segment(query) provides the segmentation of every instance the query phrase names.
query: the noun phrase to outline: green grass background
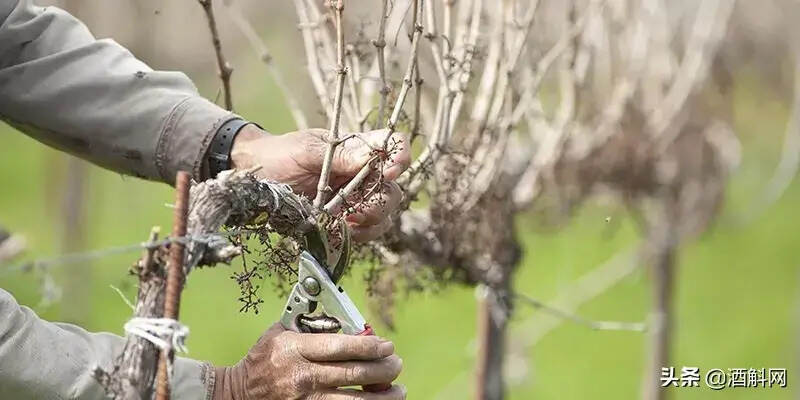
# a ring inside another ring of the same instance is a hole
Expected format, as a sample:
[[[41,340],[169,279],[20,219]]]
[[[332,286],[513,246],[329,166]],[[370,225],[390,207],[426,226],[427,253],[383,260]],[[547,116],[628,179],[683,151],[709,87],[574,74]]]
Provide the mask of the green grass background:
[[[757,83],[742,77],[735,88],[735,127],[743,143],[743,163],[731,182],[725,210],[712,230],[681,250],[677,289],[677,327],[673,366],[709,368],[788,367],[789,387],[785,389],[729,389],[717,392],[702,388],[672,390],[675,399],[790,399],[797,393],[797,333],[800,227],[800,185],[795,183],[773,207],[762,211],[757,219],[748,222],[745,216],[762,191],[778,160],[787,112],[786,105],[771,94],[759,91]],[[591,330],[567,321],[529,350],[508,389],[510,399],[633,399],[638,397],[646,342],[642,333]],[[407,385],[411,399],[462,399],[471,397],[476,313],[473,288],[453,287],[441,292],[416,294],[398,302],[396,332],[378,325],[379,332],[393,340],[405,366],[400,381]],[[542,300],[551,299],[570,282],[636,242],[638,234],[619,207],[594,203],[579,211],[565,228],[544,231],[535,227],[533,215],[520,215],[517,228],[524,243],[524,258],[516,280],[516,289]],[[60,190],[48,179],[58,153],[0,123],[0,224],[28,238],[28,258],[58,255]],[[263,330],[279,318],[283,301],[266,288],[260,315],[238,313],[238,288],[229,277],[237,265],[195,271],[191,276],[182,301],[181,318],[191,329],[189,356],[222,364],[236,363]],[[87,250],[143,241],[152,225],[170,229],[172,192],[166,185],[138,180],[92,167],[89,176]],[[87,277],[92,303],[83,313],[85,329],[120,333],[130,311],[109,285],[119,286],[130,299],[135,295],[134,281],[125,274],[138,253],[111,256],[92,262]],[[640,271],[579,309],[580,314],[590,319],[644,321],[650,300],[647,272]],[[238,111],[276,133],[292,129],[287,110],[271,85],[246,85],[236,79]],[[40,306],[40,274],[3,274],[0,265],[0,286],[47,319],[59,320],[69,301]],[[357,266],[345,283],[354,299],[366,311],[361,268]],[[512,319],[513,338],[527,334],[519,327],[542,316],[521,304]],[[52,270],[58,282],[76,268],[65,266]],[[256,66],[248,65],[240,74],[254,76]],[[212,98],[215,90],[203,91]]]

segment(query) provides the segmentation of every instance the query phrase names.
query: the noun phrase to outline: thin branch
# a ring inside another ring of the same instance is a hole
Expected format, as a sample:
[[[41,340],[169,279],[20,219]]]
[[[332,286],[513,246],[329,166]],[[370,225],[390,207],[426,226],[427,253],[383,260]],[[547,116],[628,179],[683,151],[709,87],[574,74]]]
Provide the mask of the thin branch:
[[[474,0],[469,25],[469,30],[463,45],[463,54],[458,58],[462,60],[462,72],[456,76],[457,91],[453,103],[453,109],[450,113],[450,125],[449,129],[453,130],[460,115],[464,97],[469,81],[472,76],[473,62],[474,56],[477,51],[477,43],[479,32],[482,10],[482,0]]]
[[[422,172],[435,163],[443,149],[446,142],[444,133],[448,125],[443,122],[450,118],[450,112],[455,96],[448,96],[445,90],[440,90],[437,111],[437,115],[431,129],[432,133],[428,139],[427,145],[419,156],[414,160],[406,171],[398,178],[397,182],[405,191],[407,196],[411,198],[419,192],[423,186],[423,182],[420,178]]]
[[[420,129],[422,124],[421,117],[421,104],[423,91],[422,86],[424,81],[420,75],[420,71],[418,61],[415,61],[414,73],[415,79],[415,94],[413,112],[413,121],[411,131],[411,136],[409,142],[409,146],[412,146],[415,140],[420,134]]]
[[[486,121],[481,124],[493,124],[497,122],[504,103],[511,78],[511,75],[515,73],[517,64],[525,48],[540,1],[535,0],[528,8],[521,24],[514,24],[514,10],[508,9],[506,18],[507,20],[506,25],[511,26],[515,25],[519,28],[517,34],[512,38],[510,34],[506,33],[505,41],[513,41],[509,53],[502,58],[501,69],[496,87],[492,104]],[[576,29],[569,29],[567,36],[574,37],[568,34],[574,31],[580,31],[584,22],[577,22],[572,26]],[[583,20],[585,20],[585,14]]]
[[[440,85],[446,88],[447,80],[446,67],[442,55],[441,49],[437,41],[438,36],[435,14],[435,8],[433,0],[426,3],[427,21],[427,33],[425,33],[425,37],[429,40],[430,45],[435,67],[440,80]]]
[[[596,13],[595,9],[604,5],[604,0],[593,0],[580,18],[576,18],[576,3],[573,2],[567,15],[568,23],[567,31],[539,61],[535,73],[526,68],[524,76],[529,87],[524,92],[506,124],[516,124],[520,117],[517,113],[524,112],[529,121],[528,126],[531,136],[541,138],[537,146],[531,146],[529,160],[524,170],[517,175],[518,179],[512,183],[512,188],[514,206],[520,211],[530,205],[538,193],[537,188],[538,178],[554,165],[561,155],[567,139],[573,130],[573,123],[577,110],[578,95],[579,67],[575,61],[578,54],[578,40],[584,33],[588,24],[589,16]],[[568,56],[562,60],[559,72],[560,101],[553,123],[546,121],[541,104],[536,96],[546,73],[563,52]]]
[[[396,129],[398,120],[409,91],[413,84],[413,73],[415,69],[419,44],[423,29],[422,25],[418,24],[416,17],[422,13],[421,8],[423,0],[414,0],[415,4],[414,8],[419,10],[412,22],[414,27],[411,54],[400,91],[392,113],[387,123],[387,132],[386,141],[388,141]],[[356,189],[357,189],[373,168],[374,159],[366,163],[355,177],[335,196],[325,205],[324,210],[329,213],[333,210]],[[384,144],[384,155],[386,152],[386,142]]]
[[[651,114],[648,119],[650,134],[657,138],[662,149],[674,140],[681,130],[671,125],[683,108],[690,94],[706,78],[710,62],[726,30],[736,0],[705,0],[700,6],[690,38],[687,44],[687,49],[677,75],[662,102]]]
[[[529,134],[537,139],[534,154],[528,157],[524,172],[520,174],[512,193],[514,207],[518,210],[522,210],[530,206],[539,193],[537,185],[540,176],[547,173],[548,166],[552,166],[558,159],[564,144],[566,129],[557,130],[547,122],[543,116],[544,111],[538,98],[534,98],[526,114]]]
[[[402,109],[409,91],[413,84],[413,74],[416,64],[420,38],[422,31],[422,26],[415,26],[415,32],[412,41],[411,57],[405,73],[400,91],[392,113],[386,125],[391,132],[395,131],[399,118]]]
[[[306,67],[321,106],[329,120],[332,119],[331,111],[332,110],[329,96],[323,75],[320,69],[321,65],[312,31],[313,27],[311,26],[305,0],[294,0],[295,5],[299,21],[299,25],[303,40],[307,60]]]
[[[132,303],[125,295],[120,289],[112,284],[108,285],[112,290],[116,292],[117,294],[121,299],[131,310],[135,312],[135,307]]]
[[[464,69],[463,74],[455,74],[454,82],[450,82],[441,56],[441,52],[436,41],[437,32],[433,15],[434,8],[429,2],[427,6],[428,12],[427,18],[429,26],[428,31],[425,35],[430,43],[436,69],[440,79],[439,94],[435,116],[428,142],[425,148],[398,180],[398,184],[405,189],[406,195],[410,198],[414,197],[423,187],[420,173],[436,162],[442,150],[450,140],[450,135],[455,125],[456,117],[453,112],[454,108],[460,104],[467,83],[471,75],[471,61],[474,54],[474,44],[477,40],[479,22],[482,4],[481,0],[475,0],[473,5],[472,23],[467,41],[472,46],[464,51]],[[458,88],[450,88],[454,85]]]
[[[470,20],[472,16],[472,12],[474,7],[474,0],[462,0],[457,9],[457,15],[455,24],[453,28],[452,36],[448,44],[453,46],[450,51],[454,59],[457,58],[459,53],[463,53],[465,40],[467,35],[466,32],[470,25]]]
[[[587,23],[587,16],[591,11],[586,13],[563,35],[557,41],[539,60],[536,64],[534,73],[530,79],[525,83],[526,89],[514,109],[511,119],[511,124],[516,125],[522,118],[529,107],[532,100],[539,92],[539,88],[544,78],[558,59],[570,48],[571,42],[585,30]]]
[[[376,47],[377,56],[376,60],[378,67],[380,80],[379,101],[376,120],[372,127],[381,126],[383,123],[385,110],[387,101],[387,97],[391,89],[386,78],[385,56],[384,51],[386,44],[385,38],[386,24],[389,14],[388,4],[389,0],[382,0],[382,4],[380,22],[378,30],[378,38],[371,43]]]
[[[313,0],[305,0],[310,19],[317,22],[312,24],[311,30],[315,45],[319,49],[320,57],[320,68],[325,78],[325,82],[336,81],[339,62],[337,61],[338,55],[335,33],[335,1],[326,0],[321,2]],[[343,101],[342,106],[343,115],[340,115],[340,127],[343,123],[351,131],[355,131],[358,127],[358,111],[352,107],[352,101]],[[330,13],[322,13],[318,7],[317,3],[329,4]],[[328,23],[332,20],[334,21],[332,33]],[[343,96],[347,96],[348,92],[343,92]]]
[[[336,193],[332,199],[325,205],[324,210],[327,213],[333,213],[335,209],[355,191],[372,171],[374,164],[378,159],[377,157],[372,157],[346,185]]]
[[[442,34],[444,39],[443,44],[443,54],[446,60],[448,58],[452,50],[453,33],[452,35],[453,27],[452,29],[453,8],[456,0],[443,0],[444,5],[443,20],[443,32]]]
[[[500,15],[494,18],[494,30],[489,44],[488,53],[473,107],[471,117],[473,121],[485,121],[488,114],[494,86],[497,81],[498,73],[500,65],[504,36],[503,22],[504,12],[503,7],[497,7],[499,8],[495,13]],[[483,127],[483,122],[476,125]]]
[[[315,36],[315,41],[321,52],[323,58],[325,58],[331,68],[335,67],[335,62],[336,58],[335,51],[335,38],[331,30],[327,27],[332,18],[336,17],[332,14],[325,14],[318,8],[318,4],[328,4],[330,10],[332,3],[328,1],[305,0],[306,5],[309,12],[309,17],[313,22],[311,26],[313,32]]]
[[[513,55],[513,50],[508,51],[507,46],[501,46],[500,51],[499,70],[493,82],[493,89],[490,89],[491,97],[490,106],[488,110],[488,114],[484,114],[482,119],[476,125],[480,132],[488,125],[494,125],[497,121],[504,102],[506,98],[505,94],[508,89],[510,76],[515,68],[511,63],[516,61]],[[513,25],[513,10],[507,4],[502,11],[503,26],[509,26]],[[503,42],[512,40],[510,33],[503,29]],[[524,39],[519,42],[524,43]],[[522,47],[520,44],[520,52]]]
[[[203,7],[209,27],[218,67],[218,73],[223,85],[223,89],[225,104],[225,108],[230,111],[233,109],[232,97],[230,79],[233,69],[227,61],[224,55],[222,48],[216,21],[213,10],[212,0],[198,0],[199,4]]]
[[[347,74],[350,100],[350,105],[355,111],[355,122],[358,128],[358,131],[363,132],[364,128],[362,121],[365,121],[362,115],[366,113],[362,110],[359,93],[360,61],[356,53],[355,45],[349,44],[346,50],[346,65],[350,73]]]
[[[413,111],[413,119],[411,132],[411,136],[409,142],[409,146],[413,146],[414,141],[420,134],[420,128],[422,124],[421,117],[421,106],[423,91],[422,85],[424,83],[419,66],[419,52],[415,51],[411,56],[412,62],[414,65],[414,69],[413,74],[415,81],[414,80],[415,95]],[[413,34],[416,28],[415,24],[419,17],[420,8],[416,7],[416,1],[409,3],[415,5],[412,14],[412,42],[413,44]]]
[[[308,128],[308,124],[307,119],[302,110],[299,103],[287,84],[279,68],[275,65],[273,57],[264,41],[255,30],[252,25],[243,14],[240,8],[235,4],[233,0],[225,0],[223,3],[235,25],[239,28],[268,70],[271,75],[273,80],[278,87],[287,103],[288,107],[298,129],[302,130]]]
[[[448,82],[448,78],[444,77],[445,81],[440,84],[439,95],[435,117],[427,144],[424,150],[398,180],[399,185],[404,188],[406,193],[409,198],[413,197],[423,188],[423,184],[420,173],[434,164],[450,139],[450,135],[454,128],[459,115],[465,90],[472,75],[472,62],[475,52],[481,18],[482,0],[474,0],[469,32],[465,41],[463,57],[463,71],[459,74],[454,74],[452,82]],[[445,71],[438,61],[435,63],[441,79]],[[436,34],[435,27],[426,34],[429,39]],[[429,17],[429,23],[436,23]],[[433,49],[434,56],[437,51]]]
[[[437,40],[438,34],[435,13],[435,7],[432,0],[424,4],[427,14],[427,31],[424,36],[428,39],[434,61],[434,65],[439,79],[439,95],[432,132],[428,140],[428,144],[421,155],[413,162],[411,166],[397,182],[406,189],[406,193],[413,197],[414,193],[408,192],[411,185],[411,180],[438,155],[436,150],[441,137],[446,129],[446,124],[442,124],[445,119],[444,114],[450,115],[449,109],[452,105],[452,98],[447,75],[446,68],[442,55],[442,51],[439,46]],[[422,8],[420,10],[418,18],[422,18]],[[414,185],[418,188],[421,189],[421,185]],[[445,112],[445,107],[449,108]]]
[[[336,85],[332,116],[330,123],[329,135],[327,139],[328,143],[317,188],[317,192],[314,202],[314,207],[321,208],[327,199],[328,195],[332,190],[329,185],[329,181],[333,156],[336,148],[338,146],[340,122],[342,111],[343,94],[345,81],[347,70],[345,66],[345,54],[344,31],[342,17],[344,6],[344,0],[336,0],[335,4],[331,3],[335,16],[335,20],[337,44],[337,74],[338,78]]]

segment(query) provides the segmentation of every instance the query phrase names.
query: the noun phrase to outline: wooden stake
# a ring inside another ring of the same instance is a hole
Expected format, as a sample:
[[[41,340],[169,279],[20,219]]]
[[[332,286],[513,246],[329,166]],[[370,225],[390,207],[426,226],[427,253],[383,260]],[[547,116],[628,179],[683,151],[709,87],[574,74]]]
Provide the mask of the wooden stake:
[[[170,245],[170,254],[166,287],[166,298],[164,306],[164,318],[179,319],[180,296],[184,280],[184,273],[183,264],[185,249],[185,244],[179,240],[175,240]],[[190,174],[184,171],[179,171],[176,178],[176,201],[175,206],[172,239],[186,237],[190,181]],[[168,349],[161,352],[157,377],[157,385],[156,400],[168,400],[170,396],[169,378],[167,367],[174,359],[174,349]]]
[[[504,357],[506,328],[508,319],[506,313],[505,306],[500,302],[498,290],[486,286],[481,286],[478,304],[478,327],[477,331],[478,343],[478,350],[475,374],[475,400],[500,400],[504,398],[503,361]]]

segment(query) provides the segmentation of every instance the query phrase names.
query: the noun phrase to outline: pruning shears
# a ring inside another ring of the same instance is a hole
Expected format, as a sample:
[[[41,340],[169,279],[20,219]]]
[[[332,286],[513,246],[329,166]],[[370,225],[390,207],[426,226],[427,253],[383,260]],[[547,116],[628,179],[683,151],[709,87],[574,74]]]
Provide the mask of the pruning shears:
[[[340,330],[344,334],[366,336],[374,335],[374,331],[364,318],[342,287],[337,284],[349,262],[350,246],[350,238],[345,222],[339,221],[338,238],[329,238],[324,223],[319,223],[316,228],[306,236],[306,249],[300,255],[298,267],[298,280],[290,292],[280,321],[284,328],[297,332],[316,333],[334,333]],[[379,392],[391,389],[391,382],[371,385],[364,385],[363,390],[371,392]],[[316,310],[319,304],[323,310]]]

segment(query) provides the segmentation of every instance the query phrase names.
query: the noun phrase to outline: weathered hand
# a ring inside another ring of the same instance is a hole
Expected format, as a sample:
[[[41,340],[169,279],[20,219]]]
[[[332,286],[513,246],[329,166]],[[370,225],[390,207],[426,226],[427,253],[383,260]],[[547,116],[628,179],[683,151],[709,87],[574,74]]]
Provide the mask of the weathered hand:
[[[327,145],[325,140],[326,130],[312,129],[288,133],[284,135],[268,135],[253,125],[248,125],[239,133],[232,147],[231,155],[234,168],[243,169],[258,166],[262,168],[256,173],[261,177],[288,184],[297,192],[313,198],[316,194],[316,189]],[[353,239],[357,241],[366,241],[377,237],[389,228],[388,214],[401,202],[402,194],[398,186],[393,182],[409,165],[411,155],[403,134],[394,133],[390,139],[391,155],[382,167],[383,185],[364,206],[347,216]],[[342,134],[342,138],[351,137],[337,147],[331,167],[330,185],[335,191],[353,178],[373,155],[373,149],[382,149],[388,131],[380,130],[352,135]]]
[[[217,367],[213,400],[311,399],[318,400],[405,400],[405,388],[395,385],[387,392],[371,393],[353,389],[339,389],[341,387],[390,382],[397,378],[402,368],[402,361],[394,352],[393,343],[375,336],[351,336],[339,334],[302,334],[286,330],[277,322],[263,335],[243,359],[233,367]]]

